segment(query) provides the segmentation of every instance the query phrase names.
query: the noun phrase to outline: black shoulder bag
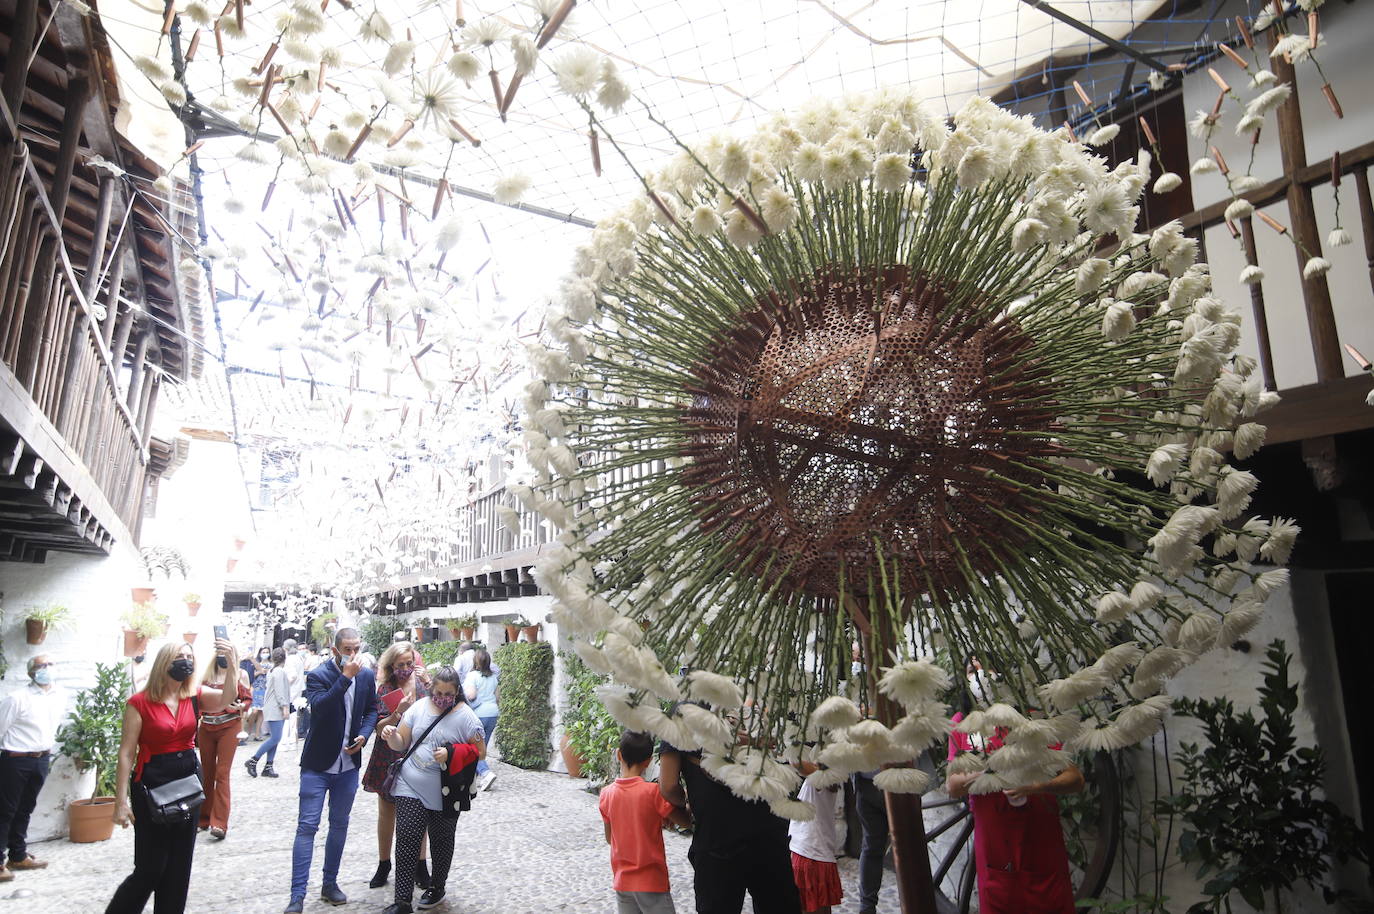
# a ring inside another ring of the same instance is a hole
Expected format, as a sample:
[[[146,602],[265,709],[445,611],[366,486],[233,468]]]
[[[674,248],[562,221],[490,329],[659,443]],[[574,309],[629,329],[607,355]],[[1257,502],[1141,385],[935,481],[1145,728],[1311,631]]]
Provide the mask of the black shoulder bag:
[[[199,807],[206,800],[198,772],[155,786],[142,785],[148,802],[150,820],[156,824],[167,826],[183,825],[198,817]],[[198,696],[192,696],[191,700],[197,721],[200,717]]]
[[[389,799],[393,797],[394,788],[400,775],[401,768],[405,762],[441,720],[455,707],[451,706],[439,714],[418,738],[412,740],[411,745],[401,758],[391,763],[388,768],[380,788],[381,795]]]

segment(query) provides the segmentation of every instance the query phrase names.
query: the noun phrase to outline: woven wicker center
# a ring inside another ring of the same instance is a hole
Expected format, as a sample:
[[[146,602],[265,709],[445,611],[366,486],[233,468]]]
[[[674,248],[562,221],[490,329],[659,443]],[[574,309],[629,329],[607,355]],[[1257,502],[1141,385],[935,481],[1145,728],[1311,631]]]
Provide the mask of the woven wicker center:
[[[877,586],[879,555],[899,563],[903,593],[966,592],[968,573],[993,571],[998,556],[1023,544],[1009,517],[1035,509],[1023,486],[1040,484],[1034,473],[1016,465],[1019,458],[1048,453],[1053,407],[1047,389],[1020,357],[1031,343],[1013,320],[988,321],[968,308],[951,308],[947,292],[900,266],[865,275],[824,273],[788,297],[771,296],[741,317],[710,363],[699,367],[693,405],[685,415],[693,439],[685,450],[695,459],[687,474],[704,528],[726,536],[744,563],[771,577],[784,576],[789,588],[819,595],[836,595],[843,568],[848,592],[864,593]]]

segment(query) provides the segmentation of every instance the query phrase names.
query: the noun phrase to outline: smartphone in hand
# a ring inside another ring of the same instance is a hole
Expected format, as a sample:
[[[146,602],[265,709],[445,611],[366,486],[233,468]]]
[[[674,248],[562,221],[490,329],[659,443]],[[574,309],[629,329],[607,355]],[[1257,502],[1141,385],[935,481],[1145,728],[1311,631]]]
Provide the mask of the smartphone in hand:
[[[220,624],[213,627],[214,637],[218,640],[228,640],[227,626]]]

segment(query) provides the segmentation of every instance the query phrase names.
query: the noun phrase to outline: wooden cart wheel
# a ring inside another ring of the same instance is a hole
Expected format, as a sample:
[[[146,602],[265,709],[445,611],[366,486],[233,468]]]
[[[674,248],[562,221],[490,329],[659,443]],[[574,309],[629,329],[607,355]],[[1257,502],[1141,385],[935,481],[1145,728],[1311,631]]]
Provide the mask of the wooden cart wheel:
[[[1084,768],[1087,785],[1084,796],[1091,812],[1086,821],[1064,819],[1066,842],[1070,845],[1071,871],[1077,899],[1098,897],[1105,886],[1118,847],[1120,823],[1120,788],[1115,762],[1111,754],[1099,751]],[[934,790],[924,795],[923,804],[927,842],[933,882],[936,888],[936,905],[941,914],[969,914],[979,911],[975,894],[976,872],[973,847],[973,819],[967,799],[950,799],[942,790]]]

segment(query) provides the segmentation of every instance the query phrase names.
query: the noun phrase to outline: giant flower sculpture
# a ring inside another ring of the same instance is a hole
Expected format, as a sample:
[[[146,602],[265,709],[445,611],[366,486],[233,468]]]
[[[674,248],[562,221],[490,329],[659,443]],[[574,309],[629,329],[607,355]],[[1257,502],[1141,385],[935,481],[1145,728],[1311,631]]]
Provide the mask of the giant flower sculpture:
[[[1258,448],[1264,430],[1249,419],[1268,403],[1251,359],[1235,355],[1241,319],[1210,294],[1208,270],[1177,223],[1134,233],[1149,157],[1113,168],[1063,132],[1048,133],[976,97],[947,124],[912,96],[889,90],[780,117],[751,137],[707,141],[645,179],[645,195],[599,226],[546,325],[550,345],[534,347],[525,442],[538,479],[516,493],[564,531],[538,571],[586,662],[615,676],[602,698],[622,723],[704,751],[704,764],[740,794],[768,799],[780,813],[803,815],[788,762],[803,754],[823,766],[812,778],[832,784],[848,772],[890,765],[878,782],[888,790],[921,790],[925,776],[901,765],[948,732],[947,673],[933,657],[975,655],[1002,675],[999,694],[959,726],[1009,732],[1004,749],[960,764],[988,768],[974,789],[992,791],[1063,768],[1054,741],[1085,748],[1121,747],[1150,735],[1167,706],[1165,681],[1210,648],[1231,643],[1256,623],[1267,596],[1281,584],[1295,527],[1244,516],[1256,479],[1227,463]],[[856,641],[869,674],[850,664]]]

